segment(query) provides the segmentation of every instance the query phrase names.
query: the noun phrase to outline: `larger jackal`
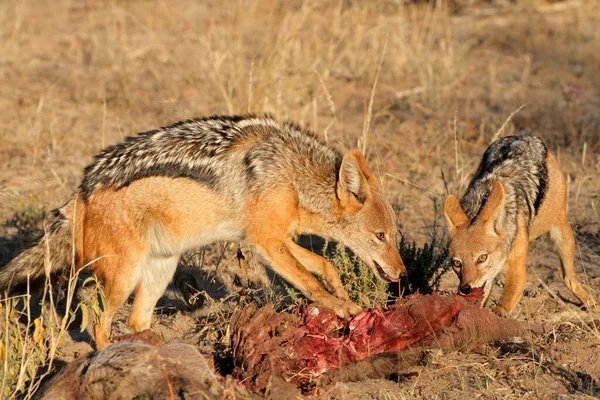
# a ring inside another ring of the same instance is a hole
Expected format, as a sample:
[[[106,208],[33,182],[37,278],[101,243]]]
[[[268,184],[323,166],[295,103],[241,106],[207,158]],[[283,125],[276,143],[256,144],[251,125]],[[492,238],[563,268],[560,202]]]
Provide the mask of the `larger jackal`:
[[[133,292],[135,297],[129,323],[136,332],[149,328],[155,304],[172,278],[181,254],[189,249],[221,240],[248,241],[265,257],[273,269],[310,299],[333,309],[341,317],[361,311],[349,298],[335,270],[327,260],[297,245],[293,239],[299,233],[314,234],[345,243],[382,279],[394,282],[405,269],[396,246],[397,227],[395,215],[361,153],[356,150],[341,154],[321,142],[312,134],[290,123],[279,124],[269,117],[239,116],[218,116],[186,121],[128,138],[124,142],[102,150],[85,170],[83,180],[75,196],[63,207],[53,212],[48,222],[46,236],[34,247],[21,254],[0,271],[0,289],[44,274],[44,257],[48,247],[52,270],[57,270],[69,264],[74,246],[78,268],[90,262],[95,274],[102,279],[107,303],[101,322],[94,329],[97,347],[107,345],[113,315]],[[334,295],[325,290],[311,273],[320,275]]]
[[[449,249],[452,266],[460,279],[459,293],[467,294],[475,287],[484,287],[486,300],[489,294],[495,278],[503,269],[505,273],[505,287],[496,310],[501,316],[510,313],[521,297],[527,281],[526,268],[529,241],[548,232],[559,253],[564,283],[585,305],[593,305],[594,301],[578,282],[574,269],[575,240],[566,215],[566,183],[558,163],[539,138],[532,136],[513,136],[496,140],[487,149],[461,201],[451,194],[446,200],[444,210],[452,238]]]

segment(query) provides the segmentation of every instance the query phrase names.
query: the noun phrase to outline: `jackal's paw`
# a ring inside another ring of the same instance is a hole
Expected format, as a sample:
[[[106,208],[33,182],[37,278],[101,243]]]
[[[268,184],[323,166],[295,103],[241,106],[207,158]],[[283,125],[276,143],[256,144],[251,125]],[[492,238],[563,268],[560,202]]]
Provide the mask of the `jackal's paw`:
[[[325,300],[319,302],[325,306],[332,309],[339,317],[346,318],[352,315],[355,315],[361,312],[362,310],[359,306],[348,300],[343,300],[332,296]]]
[[[506,318],[507,317],[508,317],[509,312],[501,305],[497,305],[493,310],[494,313],[500,317]]]
[[[347,318],[353,315],[355,315],[361,312],[362,310],[359,306],[350,301],[344,301],[340,304],[335,306],[333,309],[337,315],[343,318]]]
[[[595,310],[600,311],[600,309],[598,306],[598,305],[592,296],[590,295],[587,299],[587,300],[583,302],[587,310]]]

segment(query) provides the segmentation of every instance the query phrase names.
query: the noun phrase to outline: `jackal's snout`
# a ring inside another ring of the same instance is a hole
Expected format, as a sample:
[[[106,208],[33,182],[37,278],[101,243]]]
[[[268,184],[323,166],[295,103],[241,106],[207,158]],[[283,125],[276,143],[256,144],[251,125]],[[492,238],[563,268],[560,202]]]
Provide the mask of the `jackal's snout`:
[[[375,268],[373,268],[379,278],[385,281],[392,282],[398,282],[400,278],[403,278],[407,276],[406,270],[402,264],[401,269],[397,268],[385,268],[375,261],[373,262]],[[393,272],[387,272],[391,270]]]
[[[407,277],[407,271],[396,246],[391,246],[393,247],[390,252],[390,257],[391,259],[388,264],[393,274],[394,279],[393,282],[397,282],[399,279]]]
[[[368,256],[363,258],[379,279],[389,282],[397,282],[402,278],[407,277],[407,271],[399,252],[396,237],[392,230],[390,233],[389,238],[386,239],[386,243],[379,246],[373,246],[370,252],[371,257],[371,261],[367,261],[369,260]],[[392,226],[395,226],[395,219],[394,221]]]
[[[458,293],[458,294],[463,295],[467,295],[471,293],[472,289],[472,288],[470,284],[462,284],[459,286]]]

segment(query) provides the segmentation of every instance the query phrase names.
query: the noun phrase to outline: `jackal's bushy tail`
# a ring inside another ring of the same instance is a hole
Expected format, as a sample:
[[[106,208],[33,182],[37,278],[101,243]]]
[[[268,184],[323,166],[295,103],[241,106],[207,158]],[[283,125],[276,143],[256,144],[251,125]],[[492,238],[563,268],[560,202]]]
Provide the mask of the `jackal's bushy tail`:
[[[52,210],[44,222],[45,233],[34,246],[24,251],[5,265],[0,267],[0,296],[7,290],[23,285],[28,280],[32,281],[44,276],[47,267],[50,273],[59,272],[72,263],[73,242],[72,237],[73,226],[72,222],[74,209],[76,201],[75,197],[62,207]]]

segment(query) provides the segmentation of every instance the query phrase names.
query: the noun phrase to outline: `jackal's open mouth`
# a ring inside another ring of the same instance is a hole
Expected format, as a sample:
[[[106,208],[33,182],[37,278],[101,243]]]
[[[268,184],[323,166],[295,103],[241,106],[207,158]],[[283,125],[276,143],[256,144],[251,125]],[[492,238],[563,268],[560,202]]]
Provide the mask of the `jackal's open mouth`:
[[[390,282],[397,282],[399,281],[398,278],[395,278],[386,273],[380,265],[375,261],[373,261],[374,264],[377,270],[378,275],[385,280],[389,281]]]

